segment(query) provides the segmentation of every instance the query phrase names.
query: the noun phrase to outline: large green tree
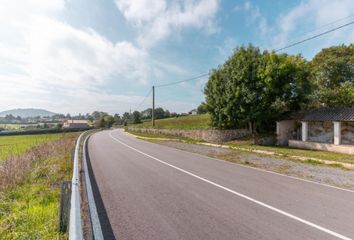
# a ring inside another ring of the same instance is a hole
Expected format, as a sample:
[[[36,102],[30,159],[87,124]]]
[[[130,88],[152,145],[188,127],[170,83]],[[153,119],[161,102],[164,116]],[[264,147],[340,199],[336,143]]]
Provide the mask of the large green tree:
[[[329,107],[337,107],[341,106],[354,107],[354,44],[346,46],[346,45],[335,46],[323,49],[314,57],[310,63],[311,67],[311,80],[316,88],[313,94],[313,105],[316,107],[320,107],[324,106]]]
[[[134,111],[132,115],[133,124],[136,124],[141,123],[141,113],[138,111]]]
[[[205,89],[207,109],[210,112],[213,126],[221,129],[236,128],[248,126],[253,133],[263,131],[272,131],[275,125],[274,121],[279,115],[285,112],[300,109],[302,105],[306,103],[308,94],[310,90],[310,86],[308,82],[308,67],[306,61],[300,56],[291,56],[284,54],[277,54],[273,52],[265,52],[261,53],[259,49],[251,45],[236,48],[234,54],[221,66],[210,74],[210,77]]]

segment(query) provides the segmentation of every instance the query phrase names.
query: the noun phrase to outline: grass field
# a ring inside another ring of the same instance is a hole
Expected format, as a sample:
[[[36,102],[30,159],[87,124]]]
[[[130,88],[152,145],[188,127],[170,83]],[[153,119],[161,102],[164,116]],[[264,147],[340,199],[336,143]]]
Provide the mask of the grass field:
[[[0,124],[0,128],[3,128],[7,130],[19,130],[21,128],[21,124]]]
[[[12,159],[0,162],[0,167],[8,161],[13,161],[10,165],[14,167],[10,171],[3,168],[0,173],[0,239],[7,240],[17,239],[21,240],[50,239],[67,239],[67,235],[58,234],[58,216],[60,192],[60,184],[62,180],[70,180],[72,175],[71,152],[79,133],[68,133],[64,134],[58,134],[31,136],[18,136],[6,137],[6,142],[13,142],[20,141],[19,145],[28,150]],[[5,138],[0,137],[1,142],[5,141]],[[35,150],[32,146],[36,146]]]
[[[232,143],[228,145],[239,147],[240,147],[252,150],[260,150],[272,152],[286,156],[296,156],[310,158],[314,158],[322,160],[326,160],[346,163],[350,163],[354,164],[354,155],[345,154],[333,152],[323,151],[312,150],[298,149],[280,146],[261,146],[249,143],[249,144],[245,143],[239,144]]]
[[[211,128],[210,123],[210,116],[207,114],[203,114],[199,115],[193,115],[183,116],[176,118],[172,118],[160,119],[155,121],[155,128],[164,129],[207,129]],[[142,128],[152,128],[151,123],[151,121],[147,121],[149,122],[145,122],[138,124],[130,125],[130,126]]]
[[[39,135],[30,135],[8,136],[0,136],[0,161],[5,159],[12,155],[18,156],[35,146],[37,146],[45,142],[52,140],[59,139],[64,134],[43,134]]]

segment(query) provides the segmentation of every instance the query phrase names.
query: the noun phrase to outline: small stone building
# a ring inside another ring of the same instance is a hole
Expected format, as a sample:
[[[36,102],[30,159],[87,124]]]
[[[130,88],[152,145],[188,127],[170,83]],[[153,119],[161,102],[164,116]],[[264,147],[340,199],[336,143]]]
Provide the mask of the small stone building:
[[[352,108],[326,108],[316,109],[304,112],[299,112],[290,114],[277,122],[277,145],[287,145],[291,147],[319,150],[325,150],[345,153],[354,154],[354,107]]]

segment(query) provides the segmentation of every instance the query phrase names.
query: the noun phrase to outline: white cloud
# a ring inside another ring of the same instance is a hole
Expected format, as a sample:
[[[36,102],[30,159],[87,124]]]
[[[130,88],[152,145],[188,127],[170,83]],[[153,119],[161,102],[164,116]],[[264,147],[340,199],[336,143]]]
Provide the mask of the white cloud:
[[[184,28],[192,28],[201,29],[208,33],[212,33],[217,31],[215,16],[219,6],[219,0],[176,0],[168,3],[164,0],[148,1],[150,0],[138,0],[134,1],[128,0],[116,0],[116,4],[119,9],[128,22],[137,27],[139,33],[138,42],[143,48],[148,48],[154,46],[159,42],[168,38],[174,33],[179,31]]]
[[[329,29],[341,25],[351,20],[349,19],[344,19],[341,21],[336,21],[351,15],[354,11],[354,5],[352,0],[309,0],[307,1],[303,1],[298,5],[286,13],[281,15],[278,20],[278,32],[272,39],[272,45],[279,47],[315,34],[323,32]],[[314,48],[314,52],[318,51],[322,48],[335,44],[344,43],[349,43],[354,41],[354,31],[348,31],[349,28],[334,32],[319,40],[315,40],[310,43]],[[336,23],[328,25],[328,23],[334,22],[335,20]],[[306,31],[311,31],[306,34],[305,35]]]
[[[135,86],[148,86],[149,81],[157,76],[164,77],[169,73],[182,74],[186,72],[177,66],[152,59],[148,52],[127,41],[113,42],[102,36],[92,29],[79,29],[59,20],[59,16],[65,8],[65,0],[42,1],[38,0],[16,1],[8,1],[4,2],[0,0],[0,99],[0,109],[7,109],[21,107],[41,107],[57,112],[88,112],[98,109],[113,112],[128,110],[130,106],[140,101],[144,97],[133,94],[124,95],[108,93],[103,90],[105,85],[112,84],[124,87],[124,85]],[[146,20],[149,16],[142,16]]]
[[[76,29],[66,24],[44,17],[38,17],[31,22],[29,41],[30,45],[29,60],[29,68],[31,77],[35,79],[50,79],[50,84],[63,85],[71,85],[84,84],[92,86],[104,83],[112,76],[120,76],[124,75],[124,79],[129,80],[133,79],[145,84],[150,73],[150,67],[147,63],[148,54],[144,51],[137,48],[128,42],[122,42],[112,43],[91,29],[82,30]]]

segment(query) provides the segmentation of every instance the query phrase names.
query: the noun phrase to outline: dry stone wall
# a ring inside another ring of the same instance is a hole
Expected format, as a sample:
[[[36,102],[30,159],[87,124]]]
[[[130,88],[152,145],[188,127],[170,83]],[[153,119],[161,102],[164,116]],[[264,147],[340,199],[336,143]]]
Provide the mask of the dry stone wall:
[[[209,142],[225,142],[233,140],[242,138],[251,135],[247,129],[225,130],[193,130],[171,129],[154,129],[136,128],[132,128],[130,127],[127,129],[143,133],[158,134],[169,135],[199,140],[203,140]]]

